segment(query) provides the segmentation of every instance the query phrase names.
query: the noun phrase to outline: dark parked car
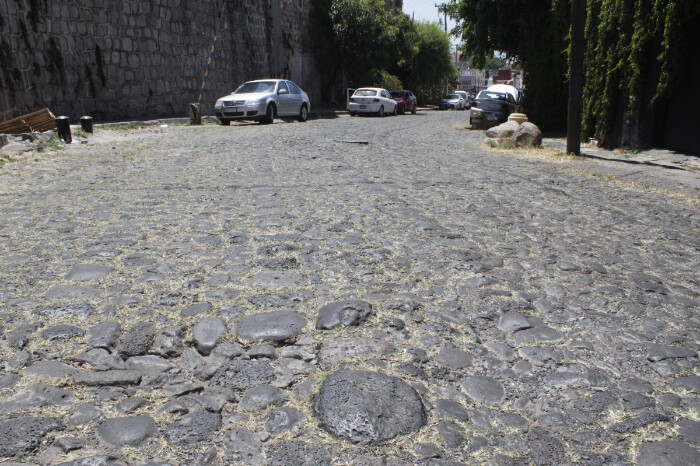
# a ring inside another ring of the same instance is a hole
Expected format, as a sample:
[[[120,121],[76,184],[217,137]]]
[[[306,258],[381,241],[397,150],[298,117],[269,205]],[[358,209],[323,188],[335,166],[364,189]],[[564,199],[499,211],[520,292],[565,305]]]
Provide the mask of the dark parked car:
[[[470,123],[472,128],[476,129],[480,128],[485,129],[507,121],[509,114],[516,112],[516,103],[514,97],[509,93],[484,90],[478,94],[472,105],[470,116]]]
[[[407,111],[409,111],[413,114],[416,114],[417,108],[417,99],[414,94],[410,91],[404,90],[394,90],[390,93],[393,99],[397,102],[398,109],[398,113],[403,114]]]

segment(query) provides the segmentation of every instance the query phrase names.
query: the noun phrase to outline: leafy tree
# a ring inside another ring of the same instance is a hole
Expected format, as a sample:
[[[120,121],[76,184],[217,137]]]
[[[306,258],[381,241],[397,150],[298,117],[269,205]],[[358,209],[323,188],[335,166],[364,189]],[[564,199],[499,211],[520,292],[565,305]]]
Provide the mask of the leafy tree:
[[[496,50],[512,59],[521,63],[525,72],[525,81],[528,88],[524,104],[530,119],[545,129],[565,129],[566,113],[567,36],[569,29],[569,9],[567,0],[450,0],[447,6],[448,13],[458,21],[454,32],[462,37],[464,52],[471,55],[474,66],[483,69]]]
[[[412,89],[423,102],[436,102],[444,92],[445,79],[449,81],[451,85],[456,85],[459,78],[458,70],[453,66],[450,50],[451,45],[449,36],[435,23],[416,22],[417,40],[416,48],[417,52],[407,66],[407,72],[404,79],[405,87]]]

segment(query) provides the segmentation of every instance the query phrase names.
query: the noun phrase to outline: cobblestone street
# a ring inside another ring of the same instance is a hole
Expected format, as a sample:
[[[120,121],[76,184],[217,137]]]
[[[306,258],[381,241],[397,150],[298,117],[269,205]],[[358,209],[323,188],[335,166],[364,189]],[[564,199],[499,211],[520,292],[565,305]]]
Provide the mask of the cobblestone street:
[[[75,142],[63,150],[27,154],[0,168],[0,459],[29,464],[128,465],[196,464],[353,465],[552,464],[617,465],[700,465],[700,374],[698,370],[700,281],[700,197],[694,172],[554,155],[554,150],[499,151],[483,146],[483,132],[467,130],[470,113],[453,111],[380,118],[339,116],[268,125],[248,124],[152,127],[125,130],[99,128],[86,144]]]

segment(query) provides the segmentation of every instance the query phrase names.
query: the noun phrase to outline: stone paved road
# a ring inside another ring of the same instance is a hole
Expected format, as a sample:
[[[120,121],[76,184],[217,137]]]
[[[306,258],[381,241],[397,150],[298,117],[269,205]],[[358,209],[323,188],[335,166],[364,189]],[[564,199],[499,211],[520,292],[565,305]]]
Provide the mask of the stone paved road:
[[[0,360],[0,459],[37,464],[271,464],[276,465],[375,464],[700,464],[700,376],[697,365],[700,222],[697,193],[676,187],[669,179],[625,182],[625,174],[638,169],[599,161],[552,157],[545,152],[499,153],[480,147],[481,133],[466,131],[467,111],[384,118],[338,118],[276,124],[159,128],[125,131],[101,130],[86,144],[74,144],[66,150],[31,155],[0,168]]]

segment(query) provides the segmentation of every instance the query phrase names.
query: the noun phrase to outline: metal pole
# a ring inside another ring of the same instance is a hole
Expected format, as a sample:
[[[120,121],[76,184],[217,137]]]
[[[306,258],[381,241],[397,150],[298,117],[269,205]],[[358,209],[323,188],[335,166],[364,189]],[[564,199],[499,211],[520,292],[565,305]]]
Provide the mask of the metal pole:
[[[435,7],[439,9],[443,7],[444,19],[444,29],[447,34],[447,31],[446,9],[444,9],[445,5],[444,3],[443,3],[441,4],[435,4]],[[448,80],[446,77],[445,84],[445,95],[449,94]]]
[[[568,116],[567,127],[567,153],[570,154],[580,155],[581,132],[583,105],[584,63],[585,0],[572,0],[571,13],[572,30],[571,35],[571,50],[569,60],[570,79],[569,84]]]

